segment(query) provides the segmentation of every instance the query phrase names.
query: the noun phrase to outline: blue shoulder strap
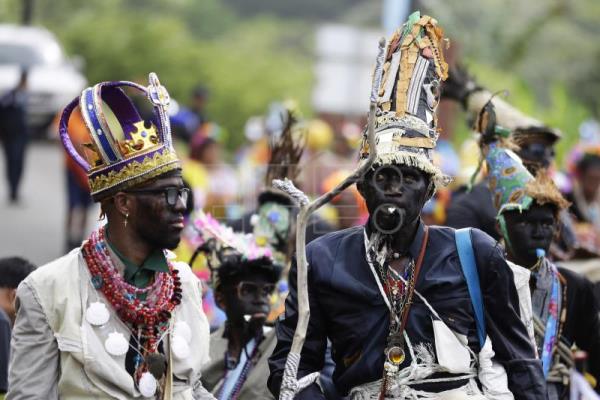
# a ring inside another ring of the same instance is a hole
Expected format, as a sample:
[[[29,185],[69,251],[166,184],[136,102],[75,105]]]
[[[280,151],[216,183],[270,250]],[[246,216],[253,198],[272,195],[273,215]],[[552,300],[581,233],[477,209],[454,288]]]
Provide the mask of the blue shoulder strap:
[[[484,313],[483,300],[475,257],[471,239],[471,229],[469,228],[455,230],[455,236],[456,244],[461,265],[467,284],[468,289],[471,299],[475,315],[477,331],[481,347],[484,345],[486,336],[485,320]]]

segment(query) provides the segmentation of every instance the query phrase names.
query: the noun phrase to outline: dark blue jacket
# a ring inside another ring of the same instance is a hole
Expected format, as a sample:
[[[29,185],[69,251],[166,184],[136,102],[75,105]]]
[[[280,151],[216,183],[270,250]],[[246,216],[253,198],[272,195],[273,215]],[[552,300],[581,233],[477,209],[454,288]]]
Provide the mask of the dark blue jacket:
[[[326,235],[312,242],[307,248],[309,293],[311,314],[300,366],[300,376],[322,369],[327,338],[331,339],[333,358],[336,364],[333,380],[339,392],[345,395],[354,386],[380,379],[383,373],[384,351],[389,325],[389,312],[366,260],[363,227],[356,227]],[[472,237],[484,301],[487,333],[492,340],[496,358],[507,370],[509,387],[517,399],[546,399],[546,388],[540,363],[537,359],[525,327],[519,317],[518,296],[514,285],[512,272],[506,263],[502,250],[494,240],[481,231],[473,229]],[[477,353],[479,348],[472,304],[457,253],[453,229],[445,227],[429,227],[429,238],[421,271],[417,279],[416,289],[426,298],[450,328],[468,337],[470,347]],[[285,313],[276,324],[278,342],[270,361],[269,388],[277,398],[287,354],[290,348],[297,320],[296,268],[293,264],[290,274],[290,292],[287,299]],[[434,343],[431,315],[426,306],[415,295],[408,319],[406,329],[412,343]],[[420,389],[436,392],[462,386],[465,381],[421,385]],[[421,223],[409,251],[412,258],[417,259],[424,235],[424,227]],[[296,399],[320,399],[324,398],[315,384],[299,395]],[[405,366],[411,361],[408,353]]]

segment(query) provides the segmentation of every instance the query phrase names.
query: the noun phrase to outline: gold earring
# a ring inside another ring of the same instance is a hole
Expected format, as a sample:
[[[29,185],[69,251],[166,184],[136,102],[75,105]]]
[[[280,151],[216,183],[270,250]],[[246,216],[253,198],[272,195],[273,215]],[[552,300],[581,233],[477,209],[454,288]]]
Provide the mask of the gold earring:
[[[127,226],[129,213],[127,213],[125,215],[124,224],[125,228]]]

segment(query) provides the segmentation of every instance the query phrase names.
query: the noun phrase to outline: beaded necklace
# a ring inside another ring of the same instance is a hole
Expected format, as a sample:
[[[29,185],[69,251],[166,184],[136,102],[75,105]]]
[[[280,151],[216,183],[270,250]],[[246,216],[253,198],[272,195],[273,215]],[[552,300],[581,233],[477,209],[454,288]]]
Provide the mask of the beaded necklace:
[[[256,358],[262,338],[255,338],[245,346],[242,350],[245,354],[245,360],[240,360],[239,363],[244,362],[243,366],[229,395],[228,400],[236,400],[238,397],[251,369],[257,362]],[[227,351],[225,357],[225,362],[226,366],[222,384],[215,397],[218,399],[224,398],[225,384],[230,377],[229,375],[234,371],[231,369],[227,368]],[[248,348],[252,343],[253,347],[249,353]]]
[[[544,331],[543,335],[536,334],[538,342],[540,358],[542,365],[544,376],[547,377],[554,364],[553,359],[557,362],[558,355],[557,350],[562,334],[566,317],[566,293],[567,289],[566,282],[556,267],[549,260],[544,257],[540,257],[538,261],[534,266],[530,268],[533,276],[537,278],[540,273],[540,268],[547,268],[551,274],[550,297],[548,304],[546,306],[547,312],[547,316],[546,320],[542,322],[544,326]],[[543,312],[537,317],[541,319],[544,314]]]
[[[376,277],[381,283],[380,289],[388,304],[390,311],[390,325],[386,347],[384,351],[386,358],[381,390],[379,399],[384,399],[387,392],[389,380],[399,371],[399,366],[405,361],[404,340],[404,330],[411,304],[417,279],[423,260],[428,241],[428,228],[425,227],[420,251],[416,263],[412,258],[405,269],[403,277],[390,267],[388,258],[378,258],[384,262],[378,261],[375,253],[377,246],[371,247],[369,257],[372,264],[376,265],[379,273]],[[388,252],[384,247],[383,251]]]
[[[137,342],[142,351],[143,362],[138,363],[134,376],[137,384],[144,373],[150,371],[158,381],[164,374],[164,363],[166,359],[163,355],[158,353],[159,340],[167,330],[172,311],[181,303],[182,294],[181,282],[177,271],[168,260],[169,273],[158,273],[154,283],[145,288],[138,288],[125,281],[111,260],[105,240],[105,228],[101,228],[91,234],[89,240],[85,242],[82,248],[82,253],[91,276],[91,280],[95,289],[102,292],[119,317],[129,328],[133,332],[138,332]],[[153,293],[142,301],[136,296],[141,293]]]

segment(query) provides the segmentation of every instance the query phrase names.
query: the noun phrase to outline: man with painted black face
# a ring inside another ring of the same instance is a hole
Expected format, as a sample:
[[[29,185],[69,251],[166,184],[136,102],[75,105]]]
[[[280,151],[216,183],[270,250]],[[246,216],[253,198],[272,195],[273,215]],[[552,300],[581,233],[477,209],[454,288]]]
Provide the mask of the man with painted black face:
[[[93,199],[101,204],[107,223],[70,253],[37,269],[17,289],[17,315],[13,334],[8,399],[42,398],[47,399],[146,398],[183,400],[215,398],[201,386],[201,367],[208,359],[208,324],[201,307],[201,284],[186,264],[174,261],[171,251],[179,244],[188,192],[183,183],[180,163],[173,149],[167,115],[168,95],[154,74],[150,74],[150,84],[147,88],[131,82],[104,82],[87,89],[66,107],[60,123],[61,139],[71,157],[87,172]],[[84,117],[91,139],[84,150],[74,148],[69,138],[68,121],[71,113],[78,105]],[[157,124],[143,120],[121,87],[130,87],[143,92],[154,108]],[[107,124],[108,111],[117,119],[115,123]]]
[[[539,169],[550,167],[554,160],[555,154],[554,147],[561,137],[560,132],[524,114],[497,96],[492,101],[495,106],[497,123],[511,132],[511,136],[515,143],[520,147],[517,152],[528,169],[533,173]],[[482,230],[497,240],[501,237],[495,228],[495,219],[496,213],[489,190],[485,182],[478,182],[469,190],[465,187],[461,188],[455,193],[448,208],[446,224],[456,229],[468,227],[474,227]],[[460,103],[466,111],[476,116],[486,103],[492,98],[493,94],[478,84],[467,72],[464,68],[454,66],[449,69],[449,77],[442,86],[442,96]],[[563,241],[571,243],[570,237],[564,237]]]
[[[451,228],[426,226],[420,218],[421,209],[437,188],[448,183],[448,179],[432,162],[437,137],[435,112],[439,95],[439,84],[447,74],[441,46],[443,33],[434,19],[414,13],[388,44],[378,102],[379,111],[375,127],[377,155],[373,168],[356,184],[369,209],[369,222],[363,227],[355,227],[323,236],[307,246],[310,317],[306,339],[301,355],[298,377],[322,369],[327,339],[331,341],[333,358],[336,364],[333,380],[339,392],[353,399],[451,398],[480,399],[487,397],[507,399],[543,399],[547,393],[542,371],[524,325],[519,318],[519,306],[512,274],[497,243],[484,233],[475,229],[458,233]],[[277,323],[277,345],[270,360],[269,388],[277,396],[298,317],[296,273],[294,265],[290,274],[290,289],[284,316]],[[323,399],[320,388],[314,383],[296,397],[302,399]],[[371,151],[365,139],[361,147],[360,162],[364,163]]]
[[[210,350],[210,362],[204,366],[202,379],[204,386],[214,394],[217,399],[273,399],[264,382],[268,372],[267,360],[272,352],[276,342],[274,330],[265,325],[271,306],[270,302],[283,268],[275,262],[273,252],[270,248],[257,245],[253,234],[235,233],[201,212],[194,223],[202,238],[200,248],[205,254],[210,268],[216,303],[228,315],[225,324],[211,335]]]
[[[549,177],[541,170],[534,178],[515,154],[504,148],[497,141],[484,146],[488,171],[487,183],[492,191],[497,211],[498,231],[502,235],[512,269],[523,267],[529,275],[528,280],[531,291],[532,323],[535,329],[534,340],[542,364],[550,399],[568,399],[569,368],[573,363],[570,347],[574,346],[588,353],[588,371],[597,381],[600,377],[600,320],[599,311],[594,300],[593,285],[588,279],[572,271],[558,267],[546,256],[553,240],[558,233],[559,225],[558,214],[569,205]]]

